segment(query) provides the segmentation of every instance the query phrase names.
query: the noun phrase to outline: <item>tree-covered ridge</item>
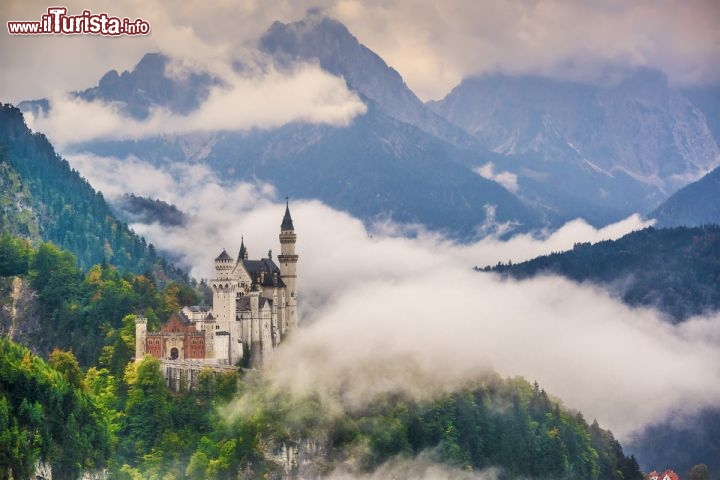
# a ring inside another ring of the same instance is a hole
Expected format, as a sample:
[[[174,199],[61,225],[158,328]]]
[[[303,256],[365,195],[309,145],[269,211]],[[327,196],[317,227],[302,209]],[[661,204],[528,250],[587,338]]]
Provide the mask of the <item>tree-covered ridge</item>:
[[[156,328],[183,305],[193,304],[198,301],[197,293],[187,284],[171,282],[159,286],[152,276],[136,275],[106,264],[96,265],[85,272],[79,268],[73,255],[49,243],[43,243],[35,250],[26,240],[6,234],[0,236],[0,282],[9,277],[18,275],[27,280],[35,299],[35,312],[38,328],[29,334],[28,345],[38,352],[46,354],[55,348],[73,351],[80,363],[86,367],[100,363],[115,373],[121,372],[127,362],[134,353],[134,343],[128,346],[122,340],[123,318],[134,312],[143,312],[150,322],[151,328]],[[134,335],[134,325],[131,332],[125,335]]]
[[[720,466],[720,407],[709,407],[693,415],[684,417],[682,422],[678,422],[676,417],[672,417],[664,421],[646,428],[640,435],[630,440],[626,446],[642,459],[642,465],[649,469],[656,468],[663,465],[670,466],[684,478],[695,478],[683,474],[702,462],[713,472],[712,478],[717,480]]]
[[[21,235],[33,241],[50,241],[76,255],[81,266],[88,269],[91,265],[105,262],[135,273],[151,271],[176,279],[183,275],[156,255],[153,247],[114,217],[102,195],[96,191],[56,153],[44,135],[32,132],[26,127],[21,111],[10,105],[0,105],[0,185],[4,187],[0,194],[0,206],[6,206],[0,214],[1,233],[12,233]]]
[[[459,470],[478,471],[491,467],[501,469],[504,478],[607,479],[643,479],[634,458],[626,456],[610,432],[600,429],[596,422],[588,426],[581,414],[570,412],[551,399],[537,384],[531,385],[522,379],[503,380],[496,376],[433,400],[415,401],[402,394],[387,395],[360,409],[328,408],[317,392],[298,397],[270,387],[259,377],[242,382],[239,400],[226,409],[231,420],[201,439],[184,472],[191,479],[215,479],[276,477],[289,466],[281,464],[283,447],[296,447],[300,449],[299,468],[292,473],[314,478],[326,474],[341,465],[368,472],[393,459],[429,455],[432,461],[449,465]]]
[[[166,226],[184,226],[187,220],[187,215],[176,207],[176,206],[158,199],[152,199],[138,196],[132,194],[125,194],[114,202],[111,206],[117,213],[118,217],[125,220],[129,223],[137,222],[146,224],[155,223]]]
[[[653,306],[668,314],[674,322],[679,322],[691,316],[720,309],[720,291],[717,287],[720,283],[720,225],[708,225],[703,227],[662,229],[649,228],[629,234],[617,240],[600,242],[592,245],[588,243],[577,244],[570,251],[543,256],[518,264],[499,264],[494,267],[486,267],[482,270],[497,272],[517,278],[526,278],[541,274],[559,274],[577,281],[591,281],[605,285],[618,292],[622,299],[630,305]]]

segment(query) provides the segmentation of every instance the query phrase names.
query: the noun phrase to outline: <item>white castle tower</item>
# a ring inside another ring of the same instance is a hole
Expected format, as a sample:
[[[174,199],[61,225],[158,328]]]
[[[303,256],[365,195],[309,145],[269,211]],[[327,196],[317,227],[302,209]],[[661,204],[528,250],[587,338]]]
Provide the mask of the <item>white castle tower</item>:
[[[296,268],[299,257],[295,251],[295,245],[297,239],[289,209],[289,203],[286,198],[286,209],[282,223],[279,238],[281,246],[281,255],[277,256],[280,264],[281,279],[287,287],[286,307],[285,312],[286,316],[283,320],[283,331],[292,330],[296,327],[298,322],[297,311],[297,296],[296,283],[297,277]]]
[[[135,319],[135,335],[136,339],[135,352],[135,362],[140,362],[144,357],[146,353],[147,319],[141,315],[137,315]]]
[[[209,282],[213,295],[212,316],[215,322],[213,334],[214,354],[218,363],[234,365],[239,363],[259,367],[268,359],[272,351],[297,324],[296,265],[299,257],[295,253],[296,237],[288,203],[280,230],[281,254],[278,258],[279,266],[273,261],[271,250],[266,258],[251,261],[243,237],[237,260],[233,260],[224,249],[215,260],[215,278]]]

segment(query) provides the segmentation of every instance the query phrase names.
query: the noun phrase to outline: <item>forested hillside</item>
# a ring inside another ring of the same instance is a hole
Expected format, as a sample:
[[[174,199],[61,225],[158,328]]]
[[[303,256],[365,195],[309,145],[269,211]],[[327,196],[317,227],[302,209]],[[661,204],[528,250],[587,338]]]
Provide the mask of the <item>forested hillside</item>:
[[[500,478],[611,479],[643,479],[634,458],[625,456],[620,445],[609,431],[602,430],[595,421],[590,426],[579,413],[569,411],[553,400],[536,384],[531,385],[521,378],[505,379],[489,375],[473,384],[431,400],[422,401],[412,400],[400,393],[379,397],[363,407],[337,411],[344,399],[330,395],[329,406],[327,392],[293,396],[266,383],[262,377],[246,379],[241,389],[242,397],[227,410],[231,423],[201,439],[197,450],[192,455],[186,472],[193,479],[230,478],[250,468],[252,478],[281,473],[282,456],[271,458],[262,449],[262,445],[299,448],[300,477],[313,478],[328,473],[338,466],[354,466],[362,472],[372,472],[387,461],[399,458],[408,461],[425,454],[431,461],[446,464],[460,471],[478,471],[492,467],[502,472]],[[223,465],[224,475],[214,476],[216,465]]]
[[[11,233],[23,236],[36,244],[40,241],[49,241],[74,254],[82,267],[87,268],[93,265],[105,262],[134,273],[153,272],[161,278],[179,278],[183,275],[156,254],[153,247],[114,217],[102,195],[94,190],[66,161],[59,157],[44,135],[31,132],[25,124],[22,113],[12,105],[1,105],[0,110],[0,184],[3,188],[0,192],[0,233]]]
[[[618,442],[595,423],[588,425],[579,413],[568,411],[539,388],[520,379],[506,380],[493,376],[478,380],[475,385],[422,403],[399,394],[377,399],[361,409],[342,409],[331,414],[316,392],[296,396],[268,384],[264,372],[254,372],[240,385],[236,371],[218,376],[203,372],[196,390],[178,395],[167,390],[158,361],[149,357],[137,364],[132,361],[135,339],[134,312],[144,312],[152,330],[182,305],[198,302],[197,294],[187,286],[171,282],[160,289],[151,278],[120,271],[111,265],[96,265],[82,272],[72,255],[47,242],[34,249],[26,240],[6,234],[0,237],[0,280],[21,279],[31,291],[39,329],[27,339],[67,380],[52,380],[57,374],[40,359],[5,338],[0,345],[4,350],[0,364],[0,457],[7,459],[7,469],[0,469],[0,479],[27,474],[38,458],[49,462],[55,478],[71,478],[80,471],[108,468],[113,479],[224,479],[279,475],[287,466],[276,453],[284,446],[301,449],[310,442],[318,447],[304,457],[306,473],[326,473],[340,465],[353,465],[363,471],[372,471],[397,456],[408,459],[429,454],[433,461],[463,470],[498,467],[510,477],[536,478],[641,479],[636,461],[625,456]],[[15,296],[7,295],[2,317],[14,309]],[[236,388],[241,388],[233,406],[218,410],[235,396]],[[71,439],[60,445],[64,435]]]
[[[543,256],[518,264],[499,264],[482,270],[497,272],[517,278],[526,278],[541,274],[559,274],[577,281],[590,281],[602,284],[614,291],[629,305],[655,306],[668,315],[673,322],[681,322],[690,316],[720,309],[720,225],[709,225],[705,227],[661,229],[649,228],[629,234],[615,241],[605,241],[592,245],[588,243],[577,244],[570,251]]]
[[[13,332],[13,337],[20,340],[36,352],[45,356],[54,348],[72,350],[84,368],[103,362],[116,373],[121,371],[134,352],[134,345],[127,349],[121,339],[122,318],[134,312],[144,312],[153,327],[157,327],[183,305],[193,304],[199,299],[194,290],[184,283],[170,282],[159,286],[153,278],[142,274],[136,275],[106,264],[95,265],[86,271],[80,269],[74,256],[49,243],[43,243],[36,250],[24,239],[6,234],[0,237],[0,287],[3,300],[0,333]],[[22,318],[18,318],[16,304],[22,301],[20,297],[29,298],[30,305],[22,311]],[[12,284],[23,286],[18,291],[12,292]]]
[[[42,461],[52,465],[52,477],[58,480],[77,479],[84,471],[98,469],[104,465],[110,453],[110,432],[103,412],[95,402],[83,381],[83,375],[77,363],[71,354],[57,350],[50,355],[49,363],[31,354],[27,349],[0,336],[0,479],[21,479],[34,478],[36,463]]]

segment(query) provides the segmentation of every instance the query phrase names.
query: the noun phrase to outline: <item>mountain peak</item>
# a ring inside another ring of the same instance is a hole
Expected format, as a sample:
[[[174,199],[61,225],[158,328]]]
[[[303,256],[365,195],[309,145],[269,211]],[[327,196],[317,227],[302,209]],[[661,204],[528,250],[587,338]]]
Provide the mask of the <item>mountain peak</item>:
[[[298,21],[287,23],[275,21],[260,39],[260,49],[282,60],[303,60],[318,59],[322,68],[334,74],[343,76],[351,87],[361,91],[361,79],[362,67],[373,66],[376,73],[385,70],[384,75],[392,77],[393,81],[403,83],[400,75],[394,70],[389,68],[381,58],[361,44],[342,23],[316,11]]]
[[[287,23],[275,21],[260,39],[259,48],[272,56],[281,64],[289,64],[295,61],[317,61],[322,69],[344,78],[349,88],[359,93],[365,100],[375,103],[384,114],[401,121],[418,127],[455,145],[467,145],[473,142],[472,138],[458,127],[451,124],[427,108],[407,86],[398,72],[388,65],[381,57],[361,43],[341,22],[313,8],[303,20]]]
[[[276,35],[281,35],[292,34],[296,36],[306,37],[312,35],[325,34],[339,39],[342,38],[352,43],[359,44],[358,40],[352,35],[345,25],[339,21],[328,16],[316,9],[311,9],[306,17],[298,21],[286,23],[275,21],[261,38],[261,45],[264,45],[265,40]]]
[[[154,52],[145,54],[132,71],[124,71],[121,75],[115,70],[110,70],[101,78],[97,87],[93,87],[77,93],[79,97],[87,101],[99,100],[109,102],[119,102],[124,105],[124,112],[138,119],[145,119],[149,114],[151,106],[158,105],[165,107],[176,113],[186,114],[196,109],[207,96],[211,86],[219,81],[205,72],[194,72],[182,79],[172,78],[166,75],[166,68],[172,59],[162,53]]]

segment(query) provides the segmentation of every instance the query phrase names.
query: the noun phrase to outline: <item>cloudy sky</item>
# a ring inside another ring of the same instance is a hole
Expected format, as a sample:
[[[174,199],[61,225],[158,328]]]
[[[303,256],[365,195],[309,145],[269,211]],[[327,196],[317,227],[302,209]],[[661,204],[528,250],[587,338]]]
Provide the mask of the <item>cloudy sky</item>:
[[[68,1],[63,3],[71,14],[79,14],[84,9],[132,19],[141,18],[151,24],[151,34],[145,37],[51,36],[12,36],[4,32],[0,44],[0,96],[3,101],[17,101],[95,85],[102,74],[111,69],[130,70],[147,51],[160,51],[204,62],[224,58],[251,47],[273,20],[290,21],[301,19],[309,8],[318,8],[345,23],[360,41],[376,52],[401,73],[410,87],[424,100],[441,98],[465,76],[487,72],[534,73],[592,81],[604,80],[608,72],[620,66],[652,66],[665,71],[674,84],[720,82],[720,2],[713,0],[640,0],[634,1],[506,0],[425,2],[417,0],[247,0],[243,1],[211,0],[201,4],[137,0]],[[7,0],[0,3],[0,21],[14,20],[39,20],[50,4],[31,0]]]

